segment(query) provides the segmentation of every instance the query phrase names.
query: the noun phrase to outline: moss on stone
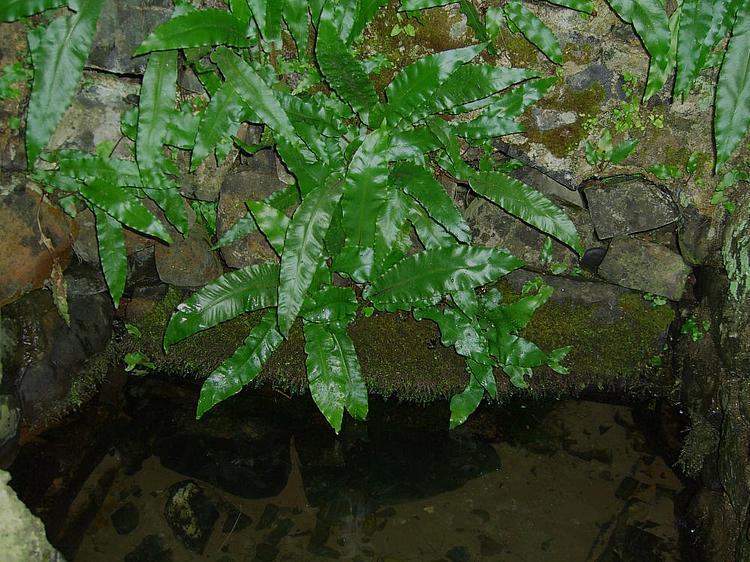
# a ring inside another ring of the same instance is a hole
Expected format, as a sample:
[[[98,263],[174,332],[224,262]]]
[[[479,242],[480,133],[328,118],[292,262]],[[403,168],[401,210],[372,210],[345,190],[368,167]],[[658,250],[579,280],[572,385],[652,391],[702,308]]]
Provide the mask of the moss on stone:
[[[587,136],[588,132],[585,126],[586,121],[596,117],[606,99],[606,94],[602,85],[596,82],[589,88],[580,92],[564,85],[558,86],[555,93],[548,95],[534,105],[532,109],[527,110],[522,120],[527,129],[527,137],[533,142],[544,145],[552,154],[558,157],[564,157],[576,148],[583,139]],[[576,113],[577,119],[572,123],[563,125],[553,129],[543,131],[539,129],[531,116],[533,108]]]

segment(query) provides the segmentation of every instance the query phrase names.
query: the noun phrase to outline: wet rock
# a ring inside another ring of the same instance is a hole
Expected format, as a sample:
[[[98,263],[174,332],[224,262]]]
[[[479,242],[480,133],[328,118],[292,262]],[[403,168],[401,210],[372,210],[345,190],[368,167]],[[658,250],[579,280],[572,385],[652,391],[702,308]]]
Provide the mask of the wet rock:
[[[607,239],[617,236],[652,230],[674,222],[678,219],[678,212],[670,196],[653,184],[640,179],[627,178],[622,180],[602,182],[598,182],[588,187],[584,191],[588,203],[592,221],[597,235],[601,239]]]
[[[263,161],[268,155],[259,153],[254,161],[261,163],[253,167],[248,167],[228,176],[222,186],[217,215],[217,236],[220,237],[248,212],[245,203],[248,199],[260,200],[285,186],[277,177],[275,160],[271,159],[271,168],[266,167]],[[249,265],[271,261],[278,261],[278,257],[260,232],[257,231],[221,249],[222,258],[229,267],[240,268]]]
[[[256,560],[263,562],[270,562],[276,559],[279,553],[278,547],[272,544],[266,543],[261,543],[256,546]]]
[[[468,548],[464,546],[456,546],[451,548],[446,552],[445,556],[452,562],[470,562],[472,557]]]
[[[259,498],[276,496],[284,487],[288,479],[290,468],[288,436],[276,434],[265,439],[251,440],[240,437],[226,438],[196,433],[186,433],[160,435],[154,446],[154,451],[159,457],[162,464],[168,468],[185,475],[207,481],[227,492],[245,498]]]
[[[23,416],[26,424],[36,427],[48,422],[48,416],[75,405],[75,397],[68,396],[74,381],[87,375],[81,369],[89,358],[104,349],[111,335],[113,308],[108,294],[74,295],[69,298],[70,327],[61,319],[48,291],[40,290],[29,294],[2,310],[12,328],[14,338],[17,344],[7,373],[15,373],[13,381],[21,401]]]
[[[132,57],[133,52],[157,25],[170,18],[172,11],[172,0],[107,0],[103,5],[87,66],[117,74],[143,74],[148,58],[147,56]]]
[[[137,528],[140,520],[140,514],[138,508],[131,502],[129,502],[116,510],[111,516],[112,524],[116,532],[120,535],[124,535],[128,534]]]
[[[603,260],[606,254],[606,248],[597,247],[587,249],[581,259],[581,266],[587,270],[595,272]]]
[[[608,97],[616,96],[619,92],[613,86],[614,73],[602,63],[598,62],[594,62],[583,70],[567,77],[565,82],[573,89],[579,91],[584,91],[589,89],[598,84],[604,89]]]
[[[687,263],[692,266],[708,264],[723,267],[720,257],[720,238],[716,225],[712,224],[711,217],[704,215],[691,206],[682,210],[677,232],[677,238],[680,252]]]
[[[126,555],[124,559],[125,562],[172,562],[173,558],[171,552],[162,536],[153,534],[145,536],[135,549]]]
[[[169,489],[169,495],[165,507],[164,515],[169,526],[186,547],[195,552],[202,553],[209,538],[219,514],[215,507],[197,483],[191,480],[186,480],[173,484]]]
[[[125,99],[130,95],[138,94],[139,86],[137,81],[96,73],[86,73],[84,77],[84,86],[74,99],[49,142],[49,149],[76,149],[92,153],[97,146],[105,142],[115,143],[123,136],[120,127],[121,114],[132,107]]]
[[[682,297],[688,277],[691,271],[679,255],[660,245],[629,237],[617,237],[612,240],[608,251],[598,270],[598,274],[606,280],[628,288],[664,296],[672,300],[678,300]]]
[[[471,228],[475,244],[495,248],[504,248],[525,262],[530,269],[544,270],[549,267],[541,260],[541,249],[547,235],[508,214],[496,205],[482,198],[476,198],[468,207],[464,213],[465,219]],[[587,214],[584,210],[573,207],[566,207],[565,211],[575,224],[585,247],[597,244]],[[575,252],[557,241],[553,240],[552,261],[571,266],[578,262]]]
[[[659,562],[664,560],[664,552],[670,549],[662,538],[636,526],[624,524],[619,526],[613,533],[605,551],[597,558],[596,562],[642,562],[646,560],[653,562]]]
[[[61,210],[46,203],[42,203],[39,195],[28,189],[13,190],[11,186],[10,192],[0,198],[0,261],[0,306],[3,306],[15,300],[28,291],[42,287],[52,270],[53,259],[57,259],[63,267],[68,266],[75,229]],[[0,176],[0,192],[20,181],[20,177]],[[52,255],[41,241],[40,223],[45,236],[51,240],[54,250]]]
[[[202,225],[196,223],[191,226],[187,238],[177,235],[171,245],[159,244],[155,245],[155,254],[156,266],[160,279],[165,283],[176,286],[197,287],[203,286],[223,273],[223,269],[217,256],[211,251],[207,233]]]
[[[551,196],[571,205],[581,208],[585,207],[579,191],[571,189],[557,181],[550,176],[530,166],[525,166],[513,171],[510,175],[535,188],[547,196]]]
[[[480,555],[483,557],[498,557],[504,552],[505,548],[503,544],[488,536],[484,535],[480,535]]]
[[[239,532],[249,527],[252,523],[252,519],[244,513],[233,508],[228,514],[222,527],[222,533],[228,533]]]
[[[7,468],[14,459],[19,436],[21,413],[16,397],[11,394],[2,394],[0,397],[0,468]]]

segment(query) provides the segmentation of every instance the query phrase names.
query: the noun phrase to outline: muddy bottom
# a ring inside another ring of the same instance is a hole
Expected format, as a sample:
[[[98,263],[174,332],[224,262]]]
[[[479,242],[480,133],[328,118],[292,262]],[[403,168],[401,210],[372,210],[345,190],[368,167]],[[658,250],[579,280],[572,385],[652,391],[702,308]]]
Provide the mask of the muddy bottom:
[[[426,409],[374,402],[368,424],[348,424],[337,439],[305,400],[244,396],[231,400],[198,422],[192,419],[191,392],[175,393],[166,387],[132,387],[125,410],[124,431],[88,476],[59,527],[58,541],[70,562],[251,561],[293,560],[466,561],[679,561],[674,501],[683,486],[664,459],[653,452],[628,407],[583,401],[569,401],[483,410],[464,427],[450,433],[444,428],[448,418],[443,407]]]

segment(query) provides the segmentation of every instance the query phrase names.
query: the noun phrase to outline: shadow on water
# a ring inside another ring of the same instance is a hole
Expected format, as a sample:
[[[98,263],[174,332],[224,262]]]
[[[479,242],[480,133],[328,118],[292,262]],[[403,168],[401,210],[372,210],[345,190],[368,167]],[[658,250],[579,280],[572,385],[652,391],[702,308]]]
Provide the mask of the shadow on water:
[[[199,421],[193,419],[196,389],[153,378],[129,382],[125,402],[98,421],[102,409],[80,415],[78,423],[88,430],[61,429],[24,448],[11,469],[14,487],[45,521],[51,539],[73,562],[121,561],[134,562],[212,560],[224,562],[287,560],[419,560],[586,561],[607,562],[679,560],[674,504],[682,485],[668,464],[656,451],[630,407],[587,401],[532,403],[515,402],[500,408],[484,408],[459,430],[447,431],[447,405],[415,406],[373,400],[368,423],[348,423],[337,438],[307,399],[246,392],[222,404]],[[100,454],[83,454],[64,456],[72,448],[85,448]],[[72,435],[78,442],[59,445]]]

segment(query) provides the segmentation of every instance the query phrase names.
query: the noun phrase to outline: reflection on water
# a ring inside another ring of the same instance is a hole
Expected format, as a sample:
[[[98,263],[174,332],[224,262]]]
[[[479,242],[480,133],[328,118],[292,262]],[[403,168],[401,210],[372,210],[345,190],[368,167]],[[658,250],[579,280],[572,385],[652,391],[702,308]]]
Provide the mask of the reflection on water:
[[[82,562],[125,560],[131,562],[318,560],[443,561],[667,561],[679,559],[673,502],[682,485],[664,460],[651,452],[628,407],[572,400],[541,406],[485,410],[457,431],[445,432],[446,413],[375,403],[369,424],[350,424],[337,439],[308,407],[296,406],[283,414],[266,399],[241,396],[200,423],[190,419],[190,408],[166,393],[159,396],[139,395],[130,407],[130,435],[107,453],[82,490],[70,513],[90,509],[92,490],[105,490],[70,559]]]

